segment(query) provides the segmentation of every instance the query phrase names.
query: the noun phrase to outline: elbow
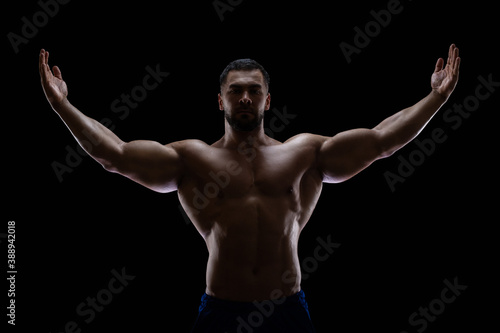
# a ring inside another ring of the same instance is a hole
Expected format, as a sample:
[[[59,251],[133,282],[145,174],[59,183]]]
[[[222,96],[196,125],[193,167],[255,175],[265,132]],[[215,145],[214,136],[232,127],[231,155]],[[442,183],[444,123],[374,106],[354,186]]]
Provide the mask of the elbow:
[[[117,173],[119,169],[118,164],[114,161],[111,160],[107,158],[101,158],[94,156],[91,155],[92,158],[101,165],[104,169],[105,170],[112,173]]]
[[[381,148],[381,150],[379,154],[379,159],[387,158],[392,156],[398,149],[399,148]]]
[[[110,153],[108,152],[105,157],[91,156],[107,171],[113,173],[119,173],[120,171],[123,167],[121,150],[118,150],[118,151],[114,153]]]
[[[118,173],[119,168],[115,164],[108,161],[99,161],[99,162],[104,169],[105,170],[112,173]]]
[[[394,133],[388,133],[384,131],[377,130],[378,138],[377,150],[378,150],[378,159],[387,158],[391,156],[397,151],[405,145],[401,144],[401,140],[394,135]]]
[[[378,159],[382,159],[390,157],[402,147],[403,146],[391,145],[389,146],[383,146],[380,148],[379,157]]]

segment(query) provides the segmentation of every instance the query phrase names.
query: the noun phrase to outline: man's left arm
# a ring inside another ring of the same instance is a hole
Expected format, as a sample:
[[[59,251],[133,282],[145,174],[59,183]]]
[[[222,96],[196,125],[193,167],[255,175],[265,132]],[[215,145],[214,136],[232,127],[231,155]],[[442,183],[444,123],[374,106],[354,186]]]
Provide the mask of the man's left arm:
[[[446,67],[443,59],[439,58],[431,78],[431,93],[414,105],[399,112],[386,119],[372,129],[356,129],[340,133],[324,141],[321,146],[319,156],[319,168],[323,175],[323,181],[329,183],[337,183],[347,180],[367,167],[376,160],[390,156],[415,138],[446,101],[453,91],[458,80],[460,61],[458,49],[453,43],[450,47]]]

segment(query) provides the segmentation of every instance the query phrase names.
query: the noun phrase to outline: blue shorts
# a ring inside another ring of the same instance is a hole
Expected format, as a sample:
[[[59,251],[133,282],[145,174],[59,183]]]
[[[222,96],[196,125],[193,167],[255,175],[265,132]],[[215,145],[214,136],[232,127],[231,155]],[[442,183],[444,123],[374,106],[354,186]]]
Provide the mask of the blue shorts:
[[[242,302],[223,300],[204,294],[201,299],[201,303],[198,316],[191,333],[277,333],[281,332],[286,333],[315,333],[310,317],[306,301],[304,292],[301,291],[293,295],[274,300],[267,300],[259,302]]]

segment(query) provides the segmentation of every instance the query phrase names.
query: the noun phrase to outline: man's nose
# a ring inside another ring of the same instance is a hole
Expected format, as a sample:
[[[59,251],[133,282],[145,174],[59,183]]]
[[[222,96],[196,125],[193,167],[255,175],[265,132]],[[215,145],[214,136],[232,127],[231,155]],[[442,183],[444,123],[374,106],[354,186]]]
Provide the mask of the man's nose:
[[[251,99],[249,97],[249,93],[245,91],[242,95],[240,100],[240,104],[246,104],[248,105],[252,103]]]

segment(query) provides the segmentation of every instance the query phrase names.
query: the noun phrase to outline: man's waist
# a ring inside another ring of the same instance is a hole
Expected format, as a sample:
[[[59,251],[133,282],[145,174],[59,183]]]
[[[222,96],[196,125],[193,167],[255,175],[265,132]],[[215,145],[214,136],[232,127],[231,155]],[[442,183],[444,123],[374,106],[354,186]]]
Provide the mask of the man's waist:
[[[208,306],[213,307],[222,308],[229,311],[242,312],[255,310],[255,307],[264,304],[286,305],[294,305],[303,304],[305,301],[305,293],[301,290],[297,292],[287,296],[284,295],[283,292],[275,291],[275,296],[281,295],[280,297],[267,299],[263,300],[241,301],[220,298],[215,296],[209,295],[206,292],[202,297],[201,302],[201,306]],[[270,295],[271,297],[274,295]]]

